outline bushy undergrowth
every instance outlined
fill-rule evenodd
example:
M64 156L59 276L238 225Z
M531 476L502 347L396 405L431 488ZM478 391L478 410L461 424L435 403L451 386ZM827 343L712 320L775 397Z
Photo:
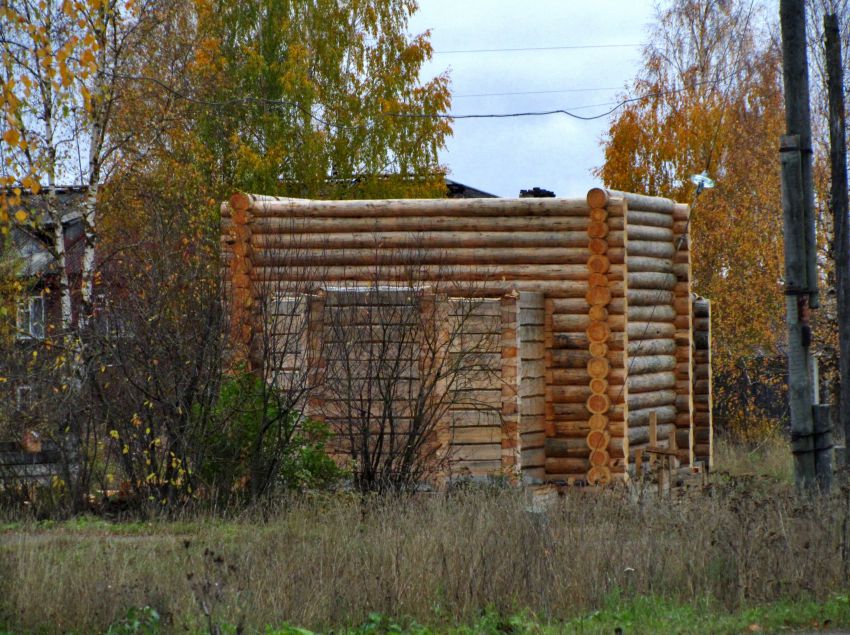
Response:
M639 488L593 492L571 491L544 513L531 511L526 493L487 487L452 493L366 499L345 493L290 502L275 512L228 521L198 518L185 521L121 524L82 519L65 523L20 523L7 525L0 535L0 625L18 631L98 633L122 621L133 607L152 607L164 631L210 631L210 625L227 623L254 632L283 622L319 631L364 625L374 613L444 627L478 623L484 613L502 616L530 613L540 624L561 623L604 609L611 596L628 605L648 596L678 606L693 604L735 612L761 603L822 600L845 588L850 561L850 498L842 486L824 500L802 500L784 483L753 476L718 479L705 490L661 499Z
M792 483L794 479L793 470L793 459L788 439L781 435L772 433L756 442L746 443L735 443L727 437L716 439L714 447L715 471L718 475L728 475L734 477L763 476L785 483Z

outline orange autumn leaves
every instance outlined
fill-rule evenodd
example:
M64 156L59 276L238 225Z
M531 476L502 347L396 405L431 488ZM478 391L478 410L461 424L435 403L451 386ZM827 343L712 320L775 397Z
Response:
M0 48L0 135L3 141L2 168L0 181L0 231L8 233L11 209L20 205L20 188L35 193L61 177L63 162L68 160L68 136L77 134L94 107L88 82L98 69L97 56L103 41L98 35L104 29L104 11L130 11L123 3L107 3L103 0L10 0L0 5L0 20L5 26ZM27 221L26 210L18 209L14 217L17 222Z
M723 0L688 0L660 13L652 43L645 51L645 65L634 85L634 93L647 97L626 105L612 124L604 143L606 162L596 173L612 188L644 192L693 203L695 189L688 177L706 169L716 181L716 188L704 191L694 205L690 223L694 291L712 300L713 361L716 373L734 376L745 373L750 359L778 356L785 332L784 323L782 214L777 152L778 139L785 129L781 81L781 59L773 38L763 36L761 18L747 3Z

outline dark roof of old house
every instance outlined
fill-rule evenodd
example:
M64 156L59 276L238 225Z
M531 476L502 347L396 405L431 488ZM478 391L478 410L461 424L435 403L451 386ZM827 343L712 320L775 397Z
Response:
M43 192L35 195L28 191L22 192L20 205L12 206L9 213L13 220L10 235L13 257L23 260L18 275L23 278L42 276L50 272L55 262L50 246L54 240L52 216L47 212L47 202ZM81 209L87 189L85 186L60 186L56 188L56 199L55 204L60 212L66 238L66 250L72 246L69 242L73 243L82 233L82 216ZM21 223L14 221L14 212L22 208L28 213L28 221Z
M497 198L497 196L446 178L445 181L448 191L447 198Z
M88 190L88 186L57 186L55 190L56 198L54 205L63 213L61 217L63 224L69 224L80 219L82 206L86 194ZM21 194L21 205L11 207L12 213L19 208L23 208L31 218L37 218L36 225L44 227L52 226L53 221L47 210L46 187L42 189L37 195L28 190L23 190ZM7 194L12 193L7 190Z

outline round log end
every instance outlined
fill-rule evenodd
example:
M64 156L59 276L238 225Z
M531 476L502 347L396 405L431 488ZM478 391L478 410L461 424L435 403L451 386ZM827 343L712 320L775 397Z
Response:
M591 221L588 226L588 234L590 238L598 238L602 239L606 237L609 229L607 223L603 222L597 222Z
M605 430L591 430L591 432L587 435L586 440L589 448L594 451L603 450L607 447L611 436Z
M250 208L252 201L250 195L242 192L237 192L231 196L229 200L230 206L233 211L240 211L244 212Z
M606 357L608 353L608 347L606 343L602 342L591 342L589 345L589 350L590 354L594 357Z
M592 238L589 242L588 247L589 251L594 254L604 254L608 251L608 246L607 241L601 238Z
M609 374L609 364L606 357L592 357L587 364L587 371L591 378L598 379L604 379Z
M608 211L604 208L592 208L590 211L590 220L594 222L603 222L607 220L608 216Z
M588 277L588 287L608 287L609 285L608 279L606 275L601 273L590 273Z
M610 262L608 258L604 255L598 254L594 254L589 257L587 264L588 270L592 273L604 274L609 270Z
M612 477L610 469L606 466L594 466L588 471L587 478L588 482L592 485L606 485L610 484Z
M595 450L591 451L589 458L591 465L595 467L600 467L607 466L609 459L609 455L606 450L602 449L603 450Z
M586 329L586 334L591 342L606 342L610 335L610 329L607 323L603 322L594 322Z
M605 429L608 423L608 418L603 414L593 414L589 419L588 424L591 430L597 431L601 431Z
M603 394L607 392L608 384L607 380L600 378L593 378L589 384L591 391L596 394Z
M611 292L609 288L605 286L592 286L586 294L586 302L592 306L597 305L604 306L609 304L611 300Z
M593 394L587 399L586 406L588 410L591 414L603 414L608 410L610 403L606 394Z
M591 208L603 208L608 204L609 198L608 192L601 188L593 188L588 191L586 199L588 204Z
M594 305L590 307L589 314L590 319L596 321L600 321L605 322L608 318L608 312L606 308L602 306L598 305Z

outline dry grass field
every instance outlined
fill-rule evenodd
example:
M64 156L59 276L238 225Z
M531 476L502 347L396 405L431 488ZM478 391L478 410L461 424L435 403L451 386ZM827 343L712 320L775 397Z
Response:
M846 590L850 563L850 499L845 485L821 500L799 499L787 479L788 449L778 444L747 451L718 448L719 465L708 487L678 492L659 500L653 487L634 486L608 491L573 491L559 498L545 514L532 511L523 492L479 485L450 493L366 500L347 494L324 495L281 502L277 510L227 519L200 517L166 521L117 523L88 517L64 522L9 521L0 531L0 626L15 632L102 633L138 607L152 606L158 613L162 632L206 632L226 623L253 633L283 622L321 631L356 626L383 614L443 629L481 622L483 616L534 615L533 623L565 626L599 610L652 598L656 605L707 607L714 611L739 613L767 603L823 602ZM378 626L374 632L394 632Z

